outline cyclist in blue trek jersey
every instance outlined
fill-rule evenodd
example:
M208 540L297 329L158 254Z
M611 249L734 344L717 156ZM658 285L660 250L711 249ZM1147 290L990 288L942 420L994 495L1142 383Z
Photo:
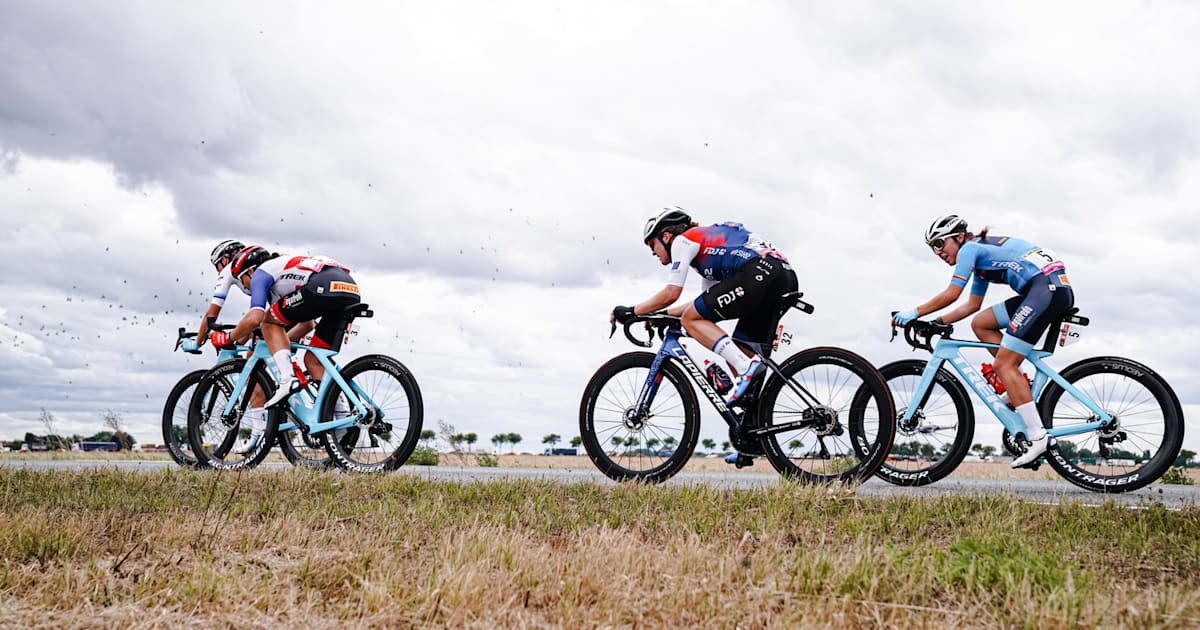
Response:
M1065 272L1065 265L1053 252L1021 239L1004 236L989 236L987 227L978 235L967 231L967 223L955 215L946 215L935 220L925 234L925 241L941 259L954 267L950 285L926 303L897 314L893 319L894 325L903 325L918 317L930 314L948 306L959 298L969 279L974 276L968 301L939 318L945 323L953 323L980 311L989 283L1005 283L1019 294L975 315L971 327L982 342L999 344L1000 349L991 351L995 357L995 372L1008 392L1010 403L1026 424L1027 452L1012 463L1014 468L1032 463L1052 445L1052 438L1047 435L1033 401L1029 383L1019 370L1019 365L1051 324L1074 304L1073 290Z
M729 401L733 403L743 396L752 379L762 368L762 358L758 353L741 350L715 322L731 319L739 319L732 338L768 349L778 320L777 305L782 295L798 289L796 275L784 256L770 242L757 238L740 223L731 222L700 226L681 208L666 210L647 222L643 235L644 242L664 266L669 266L666 286L649 298L634 306L616 306L609 319L624 323L634 316L655 312L672 305L681 296L689 267L700 273L703 293L692 301L668 308L668 314L681 317L682 326L692 337L726 361L735 374Z

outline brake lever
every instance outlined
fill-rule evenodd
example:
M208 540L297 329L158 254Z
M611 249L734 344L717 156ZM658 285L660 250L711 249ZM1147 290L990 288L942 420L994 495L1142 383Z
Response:
M892 311L891 315L893 319L891 323L891 336L888 343L892 343L898 334L897 327L895 324L894 318L898 313L898 311Z
M609 335L610 340L615 334L616 329L617 331L617 325L615 319L610 322L611 324L610 337Z

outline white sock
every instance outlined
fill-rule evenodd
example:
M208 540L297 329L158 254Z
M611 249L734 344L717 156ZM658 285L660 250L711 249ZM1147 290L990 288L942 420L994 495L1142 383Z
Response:
M265 412L265 408L260 407L258 408L249 408L249 415L251 422L253 435L262 435L265 431L266 423Z
M292 366L290 350L284 349L272 354L282 383L294 378L294 371Z
M1026 438L1033 443L1044 438L1046 434L1039 415L1036 409L1034 402L1030 401L1015 408L1017 412L1022 418L1026 426Z
M725 360L738 375L743 374L749 369L752 359L746 356L730 337L724 335L713 345L713 352Z
M335 403L334 418L337 419L345 418L351 414L350 406L346 398L339 396Z

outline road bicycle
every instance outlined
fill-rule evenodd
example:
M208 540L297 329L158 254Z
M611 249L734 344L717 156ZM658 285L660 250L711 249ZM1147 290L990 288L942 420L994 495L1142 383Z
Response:
M615 357L599 368L586 386L580 406L580 435L590 460L607 476L618 481L664 482L681 470L695 449L700 429L700 411L695 392L686 382L689 377L729 427L730 443L738 450L737 467L750 464L754 456L766 456L781 475L804 482L855 481L867 479L877 471L892 444L895 429L893 400L879 372L866 360L847 350L825 346L804 350L776 363L770 356L773 346L761 348L735 340L740 346L760 350L766 367L751 383L744 397L728 405L717 388L722 379L704 374L679 341L686 336L679 319L659 313L635 317L623 325L627 340L645 348L653 347L655 333L662 342L657 353L633 352ZM811 314L814 307L801 300L802 292L786 293L778 306L780 318L792 308ZM650 339L642 340L631 334L632 325L643 322ZM790 334L780 327L775 343L786 342Z
M1044 362L1056 349L1078 341L1090 321L1073 307L1051 324L1041 348L1030 352L1026 358L1036 371L1030 388L1044 425L1057 444L1048 450L1044 460L1070 483L1096 492L1122 492L1136 490L1154 481L1170 468L1180 452L1184 431L1183 411L1172 388L1151 368L1132 360L1114 356L1091 357L1072 364L1059 373ZM964 348L996 349L999 345L950 338L954 327L934 321L914 320L903 327L906 343L932 353L929 361L913 360L891 363L880 369L897 401L897 444L906 444L910 439L932 456L885 463L878 475L898 485L924 485L946 477L964 459L973 438L975 415L966 388L944 366L952 367L1003 425L1003 447L1014 457L1026 452L1024 421L960 352ZM1036 470L1042 461L1041 457L1029 466Z
M377 472L393 470L405 462L417 444L422 425L423 403L416 380L404 365L389 356L374 354L357 358L341 368L332 359L340 351L345 331L356 318L370 318L373 314L366 304L355 304L336 316L340 317L339 330L330 349L292 342L291 351L307 350L325 367L325 378L318 382L312 380L285 402L266 410L266 425L260 438L247 448L236 448L238 442L249 439L253 431L247 412L252 388L258 386L270 397L279 378L265 341L255 339L249 358L228 360L210 369L198 383L188 411L188 440L198 460L215 469L253 468L265 458L277 432L298 431L304 440L321 444L336 466L355 472Z
M176 463L185 467L203 467L194 455L187 437L188 433L187 421L188 407L197 385L208 370L200 369L188 373L178 381L166 398L162 415L162 427L163 442L169 454ZM322 445L298 431L280 431L277 438L281 451L287 460L294 465L322 469L333 465ZM197 334L180 327L174 348L191 354L203 354L194 342ZM249 344L217 349L217 364L236 358L250 349ZM236 325L219 325L209 321L209 327L213 330L230 330ZM233 388L230 383L225 389Z

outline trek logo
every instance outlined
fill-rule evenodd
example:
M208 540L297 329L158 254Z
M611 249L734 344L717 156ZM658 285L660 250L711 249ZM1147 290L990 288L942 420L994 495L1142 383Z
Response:
M285 273L280 276L280 280L302 280L306 277L304 275L291 273Z
M985 381L980 373L973 368L968 361L960 356L953 359L954 363L961 368L962 373L965 374L975 390L993 410L999 417L1005 412L1011 412L1008 408L999 398L994 392L994 388Z
M728 292L717 297L717 301L718 307L722 307L731 303L739 297L743 296L745 292L742 287L736 287L736 288Z
M1010 320L1010 329L1015 332L1021 327L1024 326L1028 317L1033 314L1033 309L1031 306L1025 305L1018 310Z

